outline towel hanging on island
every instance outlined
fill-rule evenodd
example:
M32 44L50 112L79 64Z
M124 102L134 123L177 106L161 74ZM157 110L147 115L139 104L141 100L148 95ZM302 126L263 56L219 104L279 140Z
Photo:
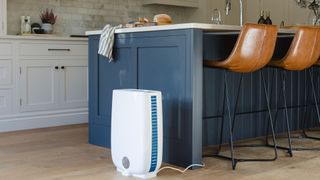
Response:
M115 39L114 35L116 30L121 28L124 26L120 25L113 27L111 25L107 24L103 29L100 38L99 47L98 54L99 54L108 58L110 62L114 60L113 56L113 52L114 40Z

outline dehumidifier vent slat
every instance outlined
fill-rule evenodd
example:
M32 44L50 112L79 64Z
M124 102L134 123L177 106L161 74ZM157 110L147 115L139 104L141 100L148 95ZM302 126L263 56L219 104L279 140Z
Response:
M155 96L151 96L151 114L152 132L152 145L151 162L151 166L149 172L154 172L157 166L158 147L158 127L157 110L157 97Z

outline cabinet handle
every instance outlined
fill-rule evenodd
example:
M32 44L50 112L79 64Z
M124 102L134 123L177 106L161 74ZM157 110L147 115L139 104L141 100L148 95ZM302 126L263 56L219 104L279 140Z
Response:
M53 67L57 70L60 68L57 66Z
M64 70L66 68L64 66L60 66L62 67L60 68Z
M48 49L48 51L68 51L68 52L72 50L70 49Z

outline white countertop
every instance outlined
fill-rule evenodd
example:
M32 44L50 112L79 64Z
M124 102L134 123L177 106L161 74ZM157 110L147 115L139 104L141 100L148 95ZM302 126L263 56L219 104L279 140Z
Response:
M88 38L82 38L74 37L62 36L52 35L39 34L35 35L0 35L0 41L1 39L5 39L24 40L22 39L29 40L54 40L75 41L88 41Z
M214 24L196 23L186 23L182 24L175 24L171 25L153 26L143 27L129 28L125 28L116 30L115 34L123 33L142 32L157 31L170 30L189 29L201 29L207 32L225 32L240 31L241 27L240 26L232 25L218 25ZM97 35L101 34L101 30L96 30L98 31L88 31L87 30L86 35ZM280 29L279 32L282 33L288 33L292 34L296 31L289 29Z

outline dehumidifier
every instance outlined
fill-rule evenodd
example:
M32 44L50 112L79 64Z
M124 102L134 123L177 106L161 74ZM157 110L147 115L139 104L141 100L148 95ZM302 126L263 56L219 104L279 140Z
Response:
M157 91L140 90L130 89L126 89L122 90L113 90L112 107L111 141L111 149L113 162L117 168L117 171L121 172L124 176L132 176L142 178L148 178L155 177L159 168L160 168L162 161L163 128L162 113L162 97L161 92Z

